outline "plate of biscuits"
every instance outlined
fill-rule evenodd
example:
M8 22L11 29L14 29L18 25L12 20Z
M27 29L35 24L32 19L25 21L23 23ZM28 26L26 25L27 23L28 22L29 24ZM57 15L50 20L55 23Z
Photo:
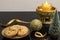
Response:
M28 34L29 36L30 31L28 27L21 25L11 25L13 26L9 26L3 29L2 31L2 35L7 38L14 39L22 38L27 36Z

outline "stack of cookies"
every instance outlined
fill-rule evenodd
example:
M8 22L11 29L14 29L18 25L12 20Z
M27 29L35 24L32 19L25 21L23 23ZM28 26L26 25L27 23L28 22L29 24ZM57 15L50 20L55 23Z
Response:
M10 26L2 30L2 35L5 37L14 39L17 38L22 38L28 35L30 31L26 26L20 25L12 25L14 26Z

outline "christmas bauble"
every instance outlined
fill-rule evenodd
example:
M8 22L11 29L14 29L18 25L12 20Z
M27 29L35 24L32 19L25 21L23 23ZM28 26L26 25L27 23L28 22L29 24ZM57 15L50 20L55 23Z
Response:
M34 31L37 31L41 29L42 27L42 22L39 20L37 19L35 19L31 21L30 26Z

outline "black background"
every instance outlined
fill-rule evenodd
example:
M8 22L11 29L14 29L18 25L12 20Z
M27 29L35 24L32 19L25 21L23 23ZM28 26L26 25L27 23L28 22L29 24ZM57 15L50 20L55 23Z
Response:
M36 14L36 12L0 12L0 23L6 24L8 21L14 18L17 18L22 20L30 22L31 20L33 20L33 19L39 19L39 15ZM16 40L40 40L40 38L32 38L31 35L28 36L24 38L21 39L16 39ZM12 39L7 39L7 38L5 38L1 35L1 32L3 28L6 28L1 26L0 26L0 40L12 40ZM29 24L27 26L29 26ZM59 36L58 39L59 39ZM59 14L60 15L60 14ZM60 17L60 16L59 16ZM55 40L55 39L54 39Z

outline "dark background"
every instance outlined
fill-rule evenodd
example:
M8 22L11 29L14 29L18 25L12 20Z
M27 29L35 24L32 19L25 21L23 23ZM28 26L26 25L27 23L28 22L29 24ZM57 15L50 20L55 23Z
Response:
M17 18L26 21L30 22L31 20L33 20L33 19L39 19L39 16L36 14L36 12L0 12L0 23L6 24L10 20L14 18ZM1 35L1 32L3 28L6 28L1 26L0 26L0 40L10 40L10 39L5 38ZM36 39L36 38L33 39L30 35L28 37L21 39L21 40L40 40L40 39ZM57 13L60 15L60 12ZM58 37L58 40L60 37ZM29 26L29 25L26 25ZM60 17L60 16L59 17ZM20 39L19 40L20 40Z

